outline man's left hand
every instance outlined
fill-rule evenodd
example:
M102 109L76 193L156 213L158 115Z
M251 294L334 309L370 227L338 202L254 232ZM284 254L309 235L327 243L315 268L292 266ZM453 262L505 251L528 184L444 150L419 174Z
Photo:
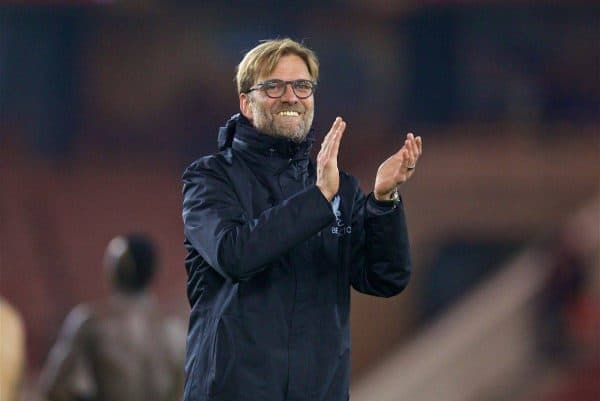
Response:
M407 181L414 173L417 162L422 153L422 138L419 136L415 137L412 133L408 133L404 144L400 150L391 156L380 165L377 172L373 194L378 201L391 200L393 193L397 186Z

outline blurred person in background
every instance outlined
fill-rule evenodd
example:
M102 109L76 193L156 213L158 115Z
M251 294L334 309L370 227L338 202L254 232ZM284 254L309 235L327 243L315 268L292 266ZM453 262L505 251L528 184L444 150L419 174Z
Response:
M155 300L148 289L155 275L156 268L154 247L150 239L142 235L118 236L109 242L105 255L105 265L114 293L110 298L97 304L79 305L70 313L62 327L58 340L50 352L40 378L42 391L49 401L121 401L125 400L172 401L180 399L183 386L183 362L185 350L185 328L180 320L161 313Z
M0 334L1 338L0 343L0 401L15 401L20 400L20 392L23 381L26 355L25 350L25 331L23 321L19 312L10 304L4 298L0 297Z
M308 156L316 135L311 128L314 114L314 94L318 77L318 61L312 50L290 39L264 41L249 51L238 66L236 79L241 113L233 116L218 133L219 153L201 158L188 167L183 176L183 217L187 251L188 295L191 309L187 348L185 401L340 401L349 399L350 337L349 325L350 287L367 294L389 297L400 293L408 283L410 272L409 244L403 206L397 187L411 177L422 150L422 139L409 134L399 150L380 165L372 192L365 196L354 177L338 170L337 155L347 123L338 116L324 139L315 163Z

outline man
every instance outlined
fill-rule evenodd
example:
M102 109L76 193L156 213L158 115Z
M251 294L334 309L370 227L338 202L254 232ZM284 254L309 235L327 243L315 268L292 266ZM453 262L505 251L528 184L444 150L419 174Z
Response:
M187 249L188 297L191 305L184 399L189 401L341 401L349 399L350 332L349 327L350 286L363 293L388 297L399 293L407 284L410 273L409 246L402 205L396 188L412 175L422 147L421 139L409 134L401 149L379 166L373 192L367 196L362 193L355 178L338 170L337 157L346 122L338 116L323 141L315 165L308 157L314 138L311 128L314 110L314 93L318 76L318 61L311 50L289 39L266 41L249 51L239 65L236 76L241 114L233 116L219 132L220 153L198 159L183 174L183 217Z
M154 276L155 270L154 248L149 239L141 234L115 237L109 244L106 251L105 262L110 280L115 292L109 300L95 305L80 305L71 312L64 323L59 339L51 351L41 376L42 391L49 401L120 401L124 400L169 401L180 400L183 386L183 370L185 342L185 329L179 320L165 316L157 310L157 304L147 290Z

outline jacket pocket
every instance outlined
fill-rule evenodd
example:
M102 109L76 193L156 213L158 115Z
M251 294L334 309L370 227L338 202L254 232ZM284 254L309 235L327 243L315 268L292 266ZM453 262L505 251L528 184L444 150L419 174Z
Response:
M206 394L210 396L224 396L235 397L233 393L237 388L235 375L236 357L237 350L234 338L235 327L235 322L230 321L235 317L223 315L214 321L214 324L208 352L208 357L210 365L208 376Z
M212 399L227 401L257 401L266 399L269 371L265 355L271 344L264 337L264 330L273 330L269 325L261 324L251 318L226 314L222 314L215 323L215 335L210 347L211 370L207 388L207 395Z

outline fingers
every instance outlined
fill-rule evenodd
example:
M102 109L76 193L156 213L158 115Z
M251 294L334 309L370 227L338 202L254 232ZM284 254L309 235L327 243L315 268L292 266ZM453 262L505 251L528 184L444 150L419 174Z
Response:
M331 142L331 140L337 131L337 130L339 126L343 121L341 117L336 117L329 131L325 137L321 146L322 148L324 147Z
M338 156L341 139L345 131L346 126L346 122L342 120L340 117L341 122L336 128L337 131L332 139L331 146L331 157L335 159L337 159Z
M419 136L415 137L413 133L408 133L407 136L407 140L410 145L411 152L413 152L415 156L420 156L422 152L422 138Z
M411 158L410 153L407 148L403 148L402 147L400 157L401 155L401 169L407 169L411 162Z
M410 171L409 167L412 166L413 161L411 159L410 153L406 147L402 147L397 154L400 159L399 165L395 171L394 178L397 184L398 184L406 180L406 174L411 172Z
M410 159L411 159L409 165L412 169L415 166L419 158L422 153L422 140L421 136L415 137L413 133L408 133L403 147L407 149L409 153Z
M408 165L412 166L415 164L419 154L418 153L418 148L414 138L414 135L412 133L408 133L406 141L405 139L405 147L408 151L410 159L410 164Z
M345 131L346 124L341 117L337 117L334 121L331 128L328 133L323 140L319 154L320 153L322 159L326 160L337 157L339 149L339 145L344 131Z

